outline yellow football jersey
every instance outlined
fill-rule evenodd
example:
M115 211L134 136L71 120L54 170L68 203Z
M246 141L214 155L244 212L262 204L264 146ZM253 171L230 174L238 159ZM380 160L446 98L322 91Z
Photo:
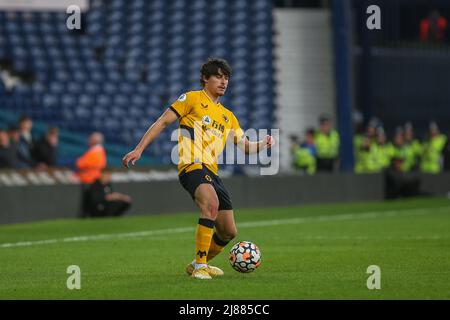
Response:
M192 91L182 95L171 105L170 109L176 113L179 118L178 150L179 158L178 168L179 173L192 171L200 168L204 165L218 176L218 158L224 149L229 133L233 134L235 144L243 138L244 134L235 115L221 104L214 103L204 90L200 91Z

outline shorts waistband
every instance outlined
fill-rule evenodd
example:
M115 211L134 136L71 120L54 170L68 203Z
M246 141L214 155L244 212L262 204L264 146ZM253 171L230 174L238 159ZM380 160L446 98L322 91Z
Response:
M192 170L188 172L186 172L186 168L187 170L190 166L190 165L184 169L179 173L179 176L183 175L187 173L192 172L196 170L204 170L208 172L208 174L210 174L216 177L218 177L218 175L217 175L210 170L206 165L202 163L202 164L201 168Z

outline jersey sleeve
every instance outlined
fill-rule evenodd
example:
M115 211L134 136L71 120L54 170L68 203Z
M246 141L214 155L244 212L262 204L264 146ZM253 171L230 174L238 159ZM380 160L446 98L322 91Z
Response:
M241 128L238 120L234 114L232 114L232 124L231 122L232 127L232 129L231 127L234 137L234 143L236 144L240 142L245 136L243 129Z
M170 109L175 112L179 119L186 115L189 114L192 108L193 100L192 94L188 93L185 93L180 96L175 102L173 102L169 108Z

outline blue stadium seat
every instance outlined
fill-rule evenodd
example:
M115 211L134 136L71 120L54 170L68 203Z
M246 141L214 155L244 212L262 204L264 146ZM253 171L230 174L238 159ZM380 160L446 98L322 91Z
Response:
M77 103L77 101L74 95L70 94L65 94L61 96L61 100L60 103L61 103L63 108L72 108L76 107Z
M97 101L96 108L98 105L98 108L103 109L105 109L111 106L112 104L112 99L110 95L108 94L99 94L97 97Z
M55 95L51 94L45 94L42 101L44 108L54 108L58 107L59 103L59 101L57 97Z

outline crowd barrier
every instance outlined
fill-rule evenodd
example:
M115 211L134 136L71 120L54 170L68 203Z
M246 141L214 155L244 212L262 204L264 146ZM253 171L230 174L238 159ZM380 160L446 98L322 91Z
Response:
M234 176L223 179L225 185L231 194L235 211L245 208L272 207L311 204L365 201L378 201L384 199L384 180L382 174L363 175L343 174L320 174L313 176L291 175L261 176L256 177ZM51 172L4 171L0 173L0 224L7 224L56 219L77 218L81 212L81 186L71 171L65 170L55 170ZM161 172L150 170L122 171L113 172L113 185L115 190L130 195L134 200L128 215L149 215L197 211L189 195L179 184L176 171L172 170ZM422 175L422 190L438 196L447 195L450 191L450 172L437 175Z

